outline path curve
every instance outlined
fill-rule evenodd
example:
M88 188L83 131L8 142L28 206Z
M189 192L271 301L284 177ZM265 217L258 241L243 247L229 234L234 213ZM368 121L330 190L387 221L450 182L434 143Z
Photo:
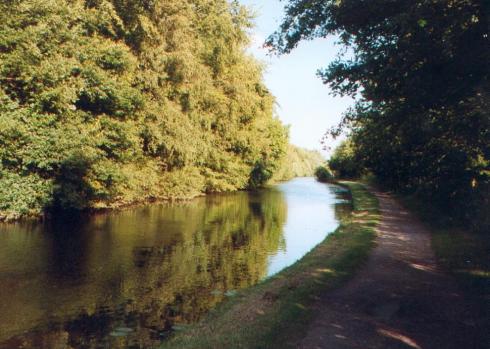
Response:
M381 220L377 230L376 244L366 264L352 280L343 287L322 296L316 308L317 316L299 347L307 349L323 348L336 349L358 348L467 349L486 349L480 341L484 329L478 328L477 323L472 317L471 304L459 291L453 279L438 269L430 244L430 235L426 228L408 212L388 193L383 193L370 188L380 201Z

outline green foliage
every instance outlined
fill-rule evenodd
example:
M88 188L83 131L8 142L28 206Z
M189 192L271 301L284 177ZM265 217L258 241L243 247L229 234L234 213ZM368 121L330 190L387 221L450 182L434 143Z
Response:
M333 180L334 177L332 173L329 169L329 168L323 165L318 167L317 167L315 171L315 176L319 182L327 182Z
M411 193L418 193L441 207L452 216L488 230L488 224L482 224L482 220L489 216L490 162L490 85L489 76L490 48L489 21L490 2L480 0L465 0L437 1L417 0L328 1L290 0L286 8L286 16L279 30L269 39L269 43L281 52L290 52L301 40L337 34L344 49L337 59L319 74L335 93L357 98L357 105L346 113L340 127L331 131L334 136L349 126L358 159L383 182L395 189Z
M364 170L362 166L362 163L359 158L358 153L353 142L350 140L346 140L341 143L335 150L328 162L329 168L334 172L336 177L341 178L359 178L363 174Z
M28 214L39 214L49 206L79 209L98 207L113 207L155 198L190 197L207 192L219 192L263 185L277 168L286 148L288 131L272 116L273 98L262 83L262 66L244 52L248 43L247 30L250 26L250 14L235 2L199 0L142 2L134 0L22 0L12 1L0 0L0 143L1 219ZM7 184L18 188L19 195L7 194Z
M28 215L33 212L37 213L45 206L50 203L53 189L51 183L35 175L23 176L7 171L2 171L0 174L0 209L6 219L16 219L23 215Z
M323 157L319 152L300 148L290 144L287 149L286 155L280 163L280 168L273 174L272 180L276 182L283 181L298 177L307 177L315 175L315 169L325 161Z

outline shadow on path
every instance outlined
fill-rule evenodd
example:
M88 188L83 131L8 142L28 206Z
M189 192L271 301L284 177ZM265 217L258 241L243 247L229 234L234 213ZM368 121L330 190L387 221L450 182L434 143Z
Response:
M474 319L473 304L461 294L452 278L438 269L430 244L430 235L426 228L401 206L389 194L370 189L380 201L381 221L377 229L376 245L363 269L344 287L324 295L317 306L317 315L307 335L300 344L299 348L361 348L468 349L486 349L485 334L488 330Z

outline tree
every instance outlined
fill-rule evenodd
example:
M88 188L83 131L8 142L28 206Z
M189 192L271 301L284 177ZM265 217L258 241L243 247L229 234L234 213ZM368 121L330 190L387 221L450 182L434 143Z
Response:
M0 0L0 219L13 218L30 214L37 215L51 207L80 209L119 206L150 199L185 198L208 192L219 192L263 185L277 167L286 149L287 131L273 115L274 99L262 82L262 66L246 53L251 15L235 2L200 0L164 0L152 1L130 0Z
M475 219L475 211L480 213L480 218L490 215L488 207L490 168L490 85L489 81L490 63L489 21L490 3L476 0L381 0L365 1L355 0L333 1L291 0L286 7L286 16L279 30L267 42L280 53L290 52L301 40L336 34L345 48L338 58L318 74L336 94L352 96L357 99L357 106L346 112L339 128L332 131L334 135L344 128L350 128L359 159L385 183L396 189L421 193L464 220Z
M329 168L335 173L336 177L343 178L359 178L363 174L364 170L362 166L362 162L358 157L358 152L353 142L349 139L342 142L335 150L328 162Z

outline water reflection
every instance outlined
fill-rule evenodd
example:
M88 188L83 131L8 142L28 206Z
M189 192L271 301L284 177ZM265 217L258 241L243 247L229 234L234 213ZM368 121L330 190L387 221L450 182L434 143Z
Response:
M172 329L197 320L235 290L250 286L290 264L309 250L337 225L336 216L342 215L349 205L333 205L341 195L338 188L317 183L310 179L301 179L257 192L210 196L182 204L154 205L113 214L67 218L46 224L0 225L0 348L152 348L169 334ZM297 244L297 240L308 243Z

